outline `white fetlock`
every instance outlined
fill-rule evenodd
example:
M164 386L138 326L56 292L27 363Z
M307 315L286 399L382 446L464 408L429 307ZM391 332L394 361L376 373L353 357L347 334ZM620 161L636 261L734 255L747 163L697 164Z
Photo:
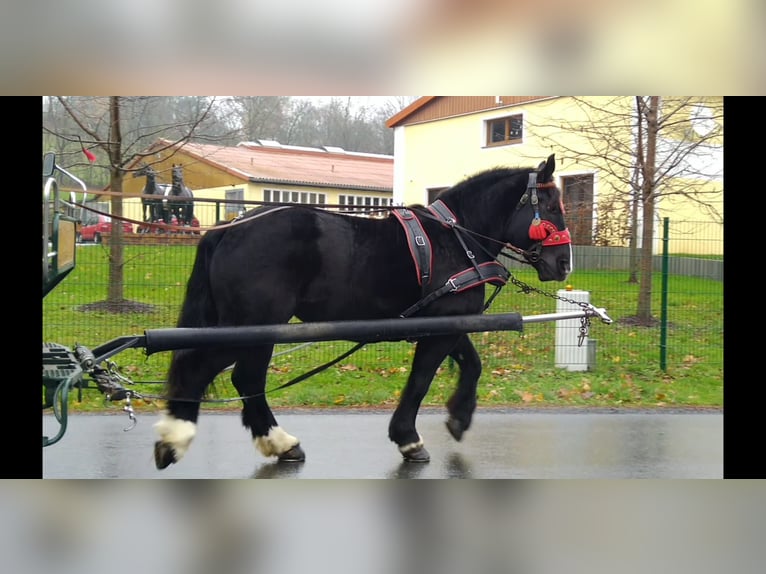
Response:
M259 436L255 438L254 443L258 451L265 457L278 456L288 451L299 444L299 440L295 437L285 432L282 427L271 427L267 436Z
M418 441L404 445L398 447L400 452L400 453L404 454L423 448L424 442L420 434L418 432Z
M168 413L161 413L159 422L155 423L154 427L159 435L162 443L168 444L173 448L176 460L180 460L187 451L192 440L196 434L196 424L190 421L178 419Z

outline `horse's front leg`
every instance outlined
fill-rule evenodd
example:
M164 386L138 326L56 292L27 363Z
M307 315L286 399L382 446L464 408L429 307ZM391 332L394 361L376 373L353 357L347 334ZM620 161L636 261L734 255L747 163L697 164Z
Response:
M238 359L232 374L232 383L243 398L242 422L245 427L250 429L255 447L265 457L276 456L282 462L301 462L305 460L305 454L300 445L299 439L291 435L279 426L266 400L265 391L267 371L274 345L259 347L248 351L246 356Z
M421 339L417 344L410 375L389 425L389 439L396 443L405 460L416 462L426 462L430 461L430 456L424 445L423 439L416 430L416 419L419 408L428 391L437 369L457 342L457 336L440 336Z
M449 354L458 365L460 372L457 388L446 404L449 414L446 425L451 435L459 442L462 438L463 434L470 426L477 402L477 386L482 370L481 360L472 342L467 334L463 334L455 347Z

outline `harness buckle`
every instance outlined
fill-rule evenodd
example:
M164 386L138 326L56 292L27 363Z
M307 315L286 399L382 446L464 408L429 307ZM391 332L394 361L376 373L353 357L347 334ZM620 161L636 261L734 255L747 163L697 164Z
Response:
M450 278L446 283L446 284L451 286L450 292L455 292L458 290L458 286L456 284L454 280L454 278Z
M424 246L426 245L424 236L418 235L416 236L415 237L415 241L418 246Z
M466 254L469 259L471 260L475 259L475 257L474 253L470 250L466 250Z

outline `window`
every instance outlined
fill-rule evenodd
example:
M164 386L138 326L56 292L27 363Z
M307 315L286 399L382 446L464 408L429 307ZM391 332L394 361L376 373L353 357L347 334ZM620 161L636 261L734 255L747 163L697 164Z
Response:
M326 194L314 192L304 192L280 190L268 189L264 189L264 201L271 202L300 204L325 205L326 201Z
M494 119L486 121L487 146L495 146L522 143L523 129L523 119L521 114L501 118Z
M225 212L224 216L226 220L230 220L239 215L245 208L244 204L238 203L225 203ZM226 190L225 195L226 200L244 200L244 188L238 188L231 190Z
M446 189L449 189L446 187L439 187L437 188L430 188L427 190L428 200L428 204L432 204L437 198L440 193Z
M574 244L583 245L593 245L593 208L594 174L580 174L582 175L566 176L562 177L562 192L567 224Z
M365 214L385 216L386 212L376 213L371 213L377 208L390 206L392 202L392 198L381 196L357 196L353 195L341 194L338 201L339 205L344 206L362 206L363 209L343 207L339 211L352 214Z

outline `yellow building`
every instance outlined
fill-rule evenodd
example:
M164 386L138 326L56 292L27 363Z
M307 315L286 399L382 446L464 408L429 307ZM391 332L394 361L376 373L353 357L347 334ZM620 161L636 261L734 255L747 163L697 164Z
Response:
M387 126L394 129L394 204L430 203L439 191L480 170L498 166L534 166L554 152L557 165L556 176L563 195L574 242L582 245L627 246L632 216L631 204L636 138L636 97L506 96L424 96L388 120ZM674 239L669 243L672 253L722 254L723 214L723 118L721 97L662 97L660 114L663 125L657 147L658 172L664 175L656 204L655 238L661 231L661 220L667 216L671 220ZM641 226L642 212L639 208L636 219Z
M236 146L222 146L194 143L172 146L168 140L158 140L145 153L145 159L127 167L135 171L141 164L151 164L156 173L157 184L170 184L172 165L181 165L185 185L193 191L196 215L202 228L213 226L219 221L232 219L242 210L245 202L282 202L336 206L341 210L351 211L351 206L364 206L357 214L392 205L393 156L352 152L335 147L314 148L283 145L273 141L242 142ZM123 193L129 196L140 196L146 183L145 177L134 178L127 174L123 183ZM124 203L124 215L136 221L143 221L142 205L139 198L127 198Z

